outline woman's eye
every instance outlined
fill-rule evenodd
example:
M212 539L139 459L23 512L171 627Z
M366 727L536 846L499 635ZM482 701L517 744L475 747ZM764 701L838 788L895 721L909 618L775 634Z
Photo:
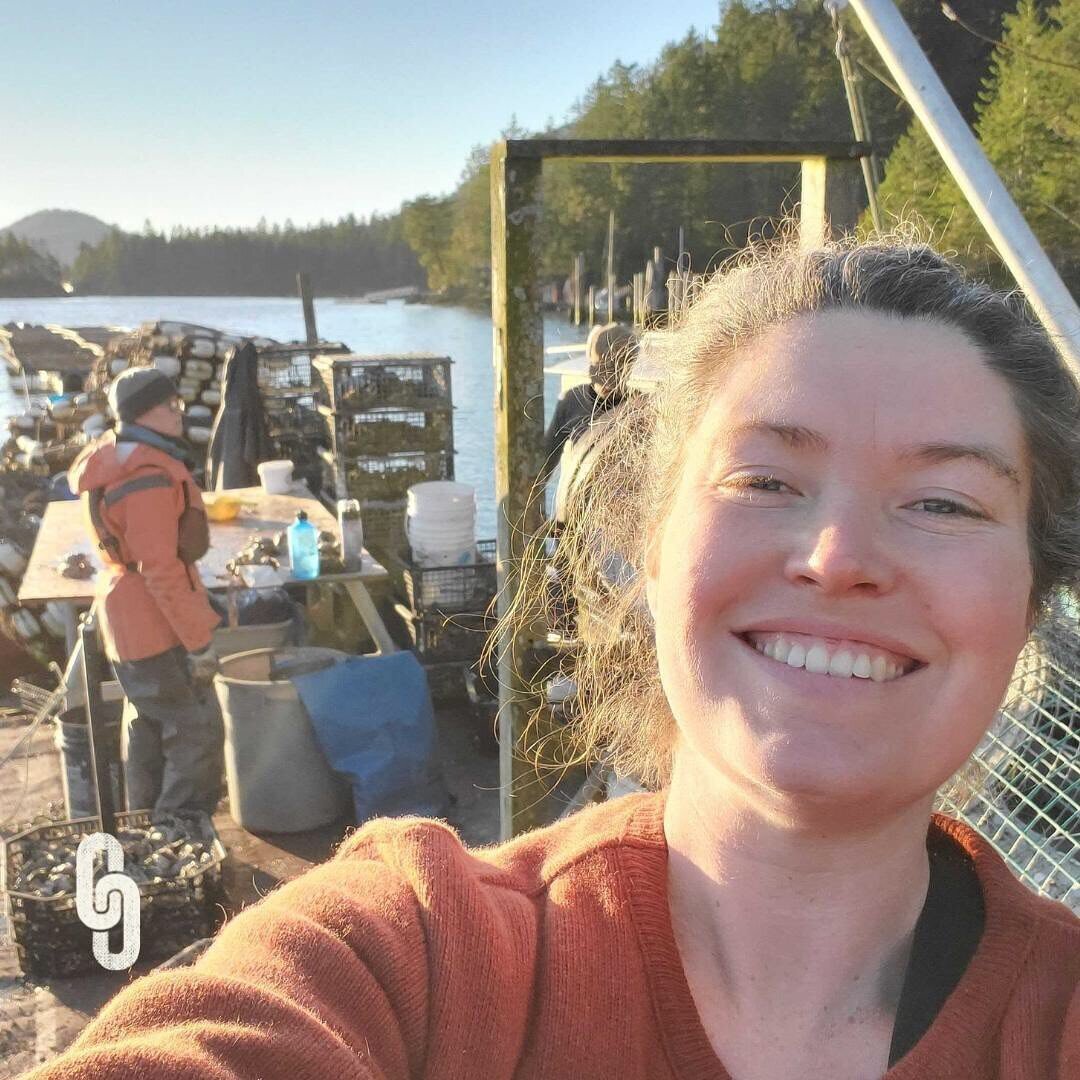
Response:
M748 476L737 476L728 481L729 485L741 490L769 493L782 493L792 490L787 484L770 475L752 475Z
M930 514L945 516L959 516L977 519L984 519L985 515L971 507L951 499L943 498L926 498L910 504L913 508L921 508Z
M751 479L746 486L757 490L773 492L779 492L787 486L774 477L756 477Z

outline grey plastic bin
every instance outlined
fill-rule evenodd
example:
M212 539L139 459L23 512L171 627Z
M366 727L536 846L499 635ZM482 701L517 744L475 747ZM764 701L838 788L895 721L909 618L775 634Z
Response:
M316 828L343 817L350 805L350 787L331 769L318 745L309 718L289 677L314 671L346 659L346 654L330 649L309 647L259 649L224 658L214 684L224 719L226 771L231 815L241 826L253 832L298 832Z

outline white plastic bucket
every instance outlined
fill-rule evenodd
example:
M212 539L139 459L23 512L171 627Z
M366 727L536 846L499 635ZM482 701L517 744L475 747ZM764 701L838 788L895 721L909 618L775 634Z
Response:
M429 541L436 543L443 542L451 542L458 539L467 540L473 538L475 534L475 526L473 521L462 523L449 523L440 526L426 525L413 518L409 524L409 533L411 537L420 542Z
M465 547L440 551L413 548L413 557L417 564L426 568L433 568L469 565L475 563L476 557L475 545Z
M292 476L294 466L292 460L277 460L260 463L257 469L264 492L269 495L288 494L291 488Z
M475 490L469 485L451 481L428 481L414 485L408 489L407 498L408 513L413 515L443 512L460 507L468 507L475 510Z
M475 524L476 504L475 491L470 485L449 481L432 481L411 486L407 494L406 535L416 560L420 565L432 567L462 565L473 560L475 556Z

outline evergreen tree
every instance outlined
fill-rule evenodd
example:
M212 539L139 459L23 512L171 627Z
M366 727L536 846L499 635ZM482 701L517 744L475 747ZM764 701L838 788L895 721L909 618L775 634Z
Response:
M1015 12L1004 19L1002 46L995 50L977 107L976 131L985 152L1047 252L1074 291L1080 283L1080 192L1076 180L1076 164L1080 143L1080 75L1075 66L1080 49L1080 0L1064 0L1044 14L1036 0L1021 0ZM889 157L880 195L890 217L917 218L929 226L938 245L954 249L977 271L1003 281L1007 274L988 238L921 125L916 120Z

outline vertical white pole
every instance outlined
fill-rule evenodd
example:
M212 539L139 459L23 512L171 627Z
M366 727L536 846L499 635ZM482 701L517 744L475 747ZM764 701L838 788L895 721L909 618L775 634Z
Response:
M847 0L854 11L999 252L1066 361L1080 375L1080 310L1040 245L911 32L891 0Z

